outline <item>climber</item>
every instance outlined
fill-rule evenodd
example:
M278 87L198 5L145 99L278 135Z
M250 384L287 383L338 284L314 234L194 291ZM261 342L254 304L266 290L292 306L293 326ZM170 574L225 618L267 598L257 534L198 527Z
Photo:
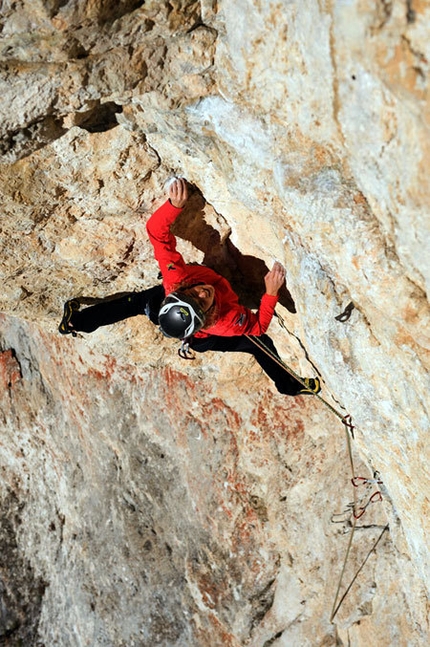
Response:
M275 358L280 358L271 339L265 334L273 315L278 298L278 292L285 280L285 270L279 262L265 276L266 293L262 297L259 310L255 313L240 304L228 281L209 268L201 265L187 265L176 249L176 240L169 228L181 212L188 199L188 186L184 179L175 179L169 187L169 198L147 221L147 230L163 279L163 285L154 287L139 293L134 293L99 303L80 311L81 300L73 299L65 303L63 319L59 327L61 334L76 333L76 331L91 332L100 326L107 325L138 314L146 314L153 323L158 323L162 332L167 336L185 340L194 351L244 352L253 355L281 393L292 395L320 392L319 378L304 378L305 387L287 373L274 359L251 341L250 336L257 336Z

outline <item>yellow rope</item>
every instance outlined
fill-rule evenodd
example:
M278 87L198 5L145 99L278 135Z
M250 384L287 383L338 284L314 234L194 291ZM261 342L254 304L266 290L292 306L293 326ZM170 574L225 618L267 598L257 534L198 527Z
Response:
M269 356L280 366L283 368L302 385L307 389L307 386L301 376L300 376L279 357L272 352L270 348L267 347L261 339L252 336L246 335L248 339ZM318 394L310 392L313 396L317 398L322 402L343 422L349 416L343 414L334 407L326 400Z

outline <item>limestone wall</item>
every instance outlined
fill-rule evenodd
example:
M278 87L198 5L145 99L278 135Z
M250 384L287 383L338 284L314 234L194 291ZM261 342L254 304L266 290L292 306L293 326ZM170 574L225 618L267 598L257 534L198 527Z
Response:
M420 646L428 643L429 533L429 229L429 3L424 0L381 2L354 0L346 2L229 0L111 1L5 0L1 5L0 183L2 202L0 273L1 491L1 639L10 645L198 646ZM270 332L282 356L300 375L320 375L325 400L354 420L353 460L356 475L380 474L383 501L370 506L358 523L338 600L367 556L367 561L331 623L331 615L351 529L351 470L344 428L337 417L315 398L281 396L251 358L207 353L188 363L177 358L177 346L142 316L73 340L56 332L64 300L75 295L101 296L154 286L158 273L144 227L149 214L164 200L166 182L173 175L185 176L198 190L175 228L185 259L209 264L229 278L246 304L257 306L264 272L277 259L286 265L288 294L284 293ZM335 319L351 304L350 318Z

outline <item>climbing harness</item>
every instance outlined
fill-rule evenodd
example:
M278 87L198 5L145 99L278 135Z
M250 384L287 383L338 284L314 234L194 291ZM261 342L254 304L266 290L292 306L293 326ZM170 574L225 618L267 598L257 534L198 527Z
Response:
M371 553L375 550L382 536L389 526L385 526L380 536L373 546L338 602L340 592L349 556L356 527L357 520L363 516L367 508L371 504L382 500L382 494L379 489L371 495L367 502L359 501L357 495L357 488L361 485L374 484L378 485L383 484L376 471L372 479L356 476L351 442L351 438L354 439L354 427L350 414L344 414L336 408L317 392L311 394L322 402L342 423L345 429L350 467L352 476L351 481L353 486L353 502L348 506L350 515L352 513L351 531L347 548L329 621L333 622L334 618ZM260 339L246 335L249 339L302 385L306 386L304 379L300 376L279 357L272 352ZM281 317L277 315L280 325L289 332ZM353 307L352 302L349 307L348 318Z

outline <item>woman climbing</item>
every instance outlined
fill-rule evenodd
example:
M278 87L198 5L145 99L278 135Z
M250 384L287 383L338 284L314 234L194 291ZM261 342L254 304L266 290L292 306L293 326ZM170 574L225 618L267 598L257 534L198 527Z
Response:
M210 268L200 265L187 265L176 247L176 239L169 229L184 208L188 198L188 186L184 179L175 179L169 188L169 198L147 221L147 232L154 249L154 254L161 270L163 285L96 304L81 311L80 306L83 300L73 299L65 304L63 318L58 329L63 335L77 331L91 332L100 326L107 325L138 314L146 314L154 323L158 323L162 332L167 336L183 340L196 352L216 351L225 352L243 352L253 355L265 372L274 382L279 392L290 395L320 392L319 378L304 378L302 384L289 375L276 360L279 356L271 339L265 334L271 321L278 298L278 292L285 280L285 269L277 261L264 278L266 290L256 313L241 305L229 282ZM269 354L251 340L254 336L259 338Z

